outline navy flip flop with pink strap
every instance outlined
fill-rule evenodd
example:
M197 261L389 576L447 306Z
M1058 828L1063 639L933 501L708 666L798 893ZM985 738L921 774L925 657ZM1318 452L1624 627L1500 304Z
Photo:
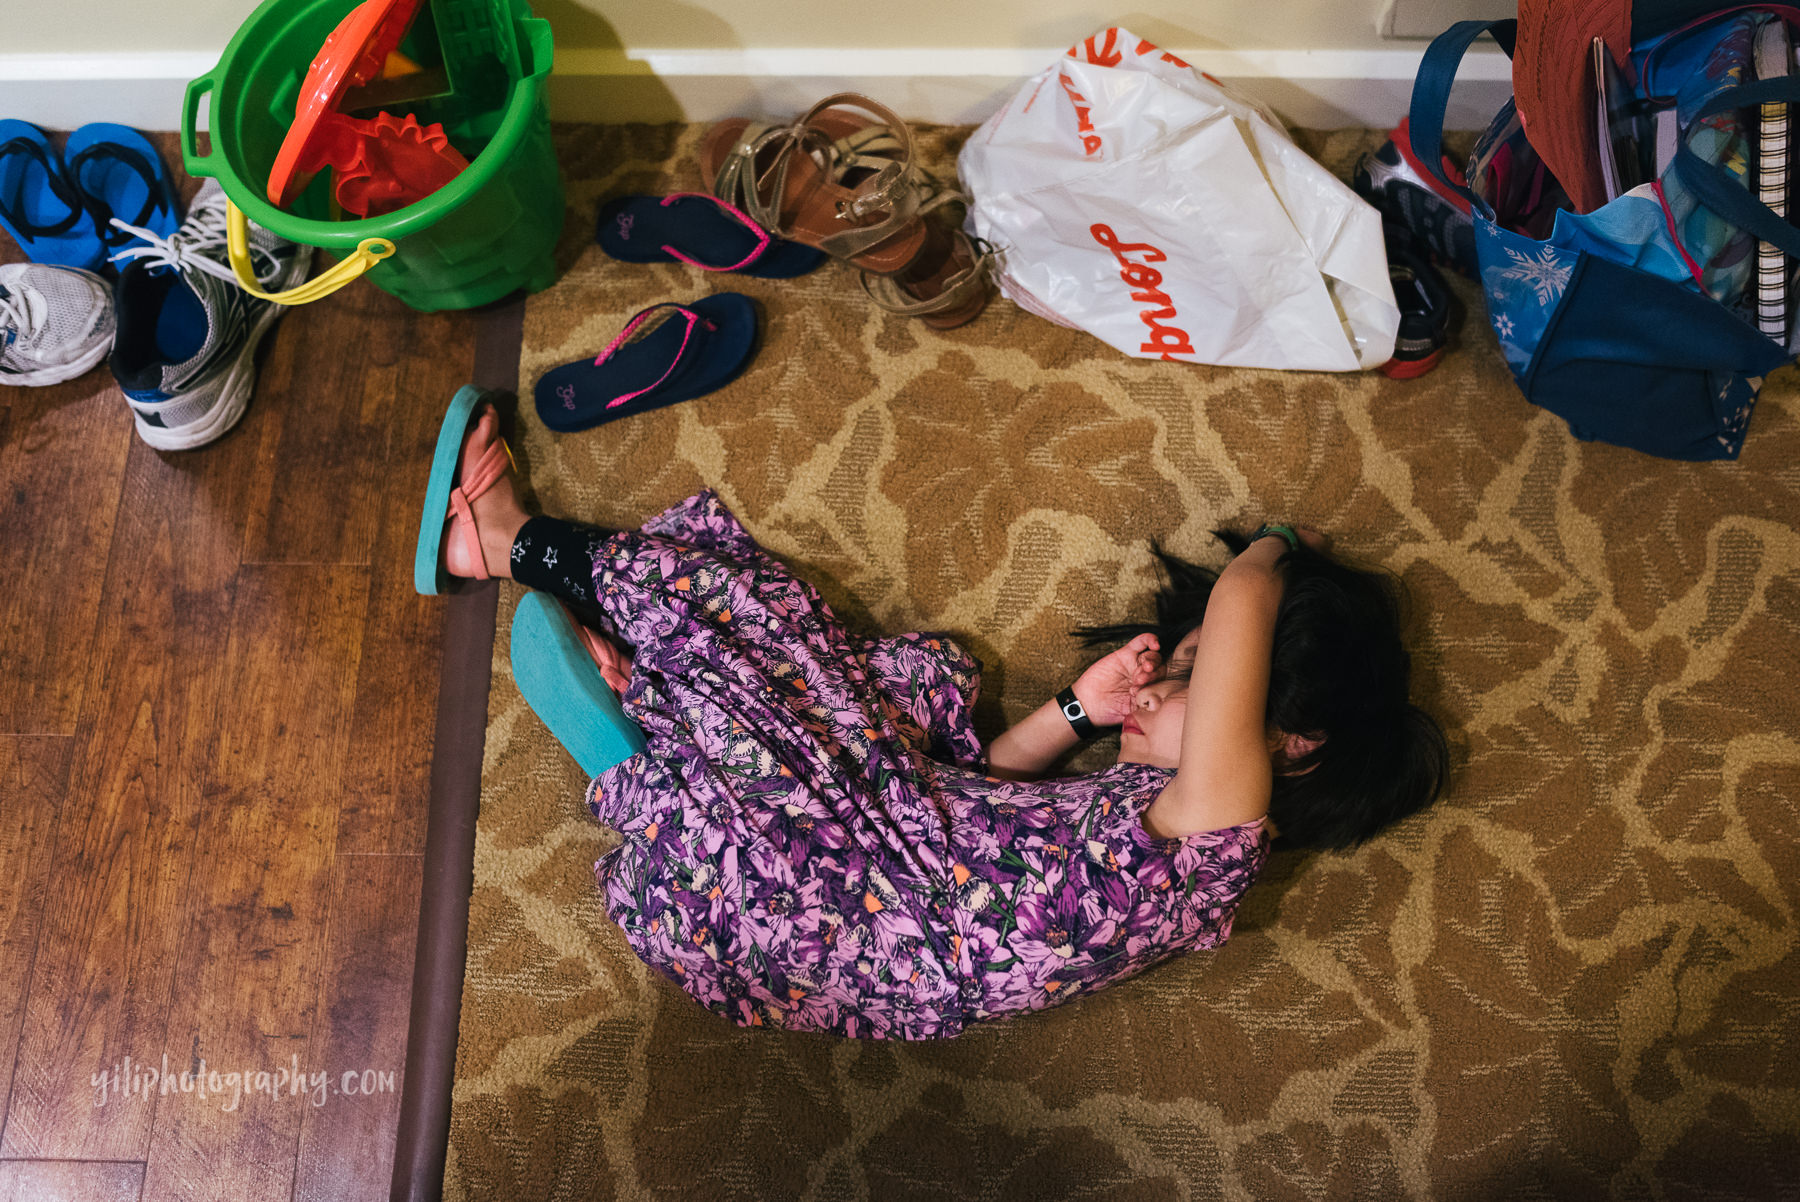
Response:
M595 239L607 255L623 262L642 263L680 261L707 271L738 273L759 278L792 278L814 271L827 257L820 250L772 236L741 210L708 194L687 192L664 196L634 195L616 198L600 208Z
M756 338L757 318L753 301L739 293L715 293L688 306L665 301L638 312L597 358L558 366L539 378L534 390L536 408L545 425L556 432L575 432L619 418L699 397L723 387L739 374L750 360Z

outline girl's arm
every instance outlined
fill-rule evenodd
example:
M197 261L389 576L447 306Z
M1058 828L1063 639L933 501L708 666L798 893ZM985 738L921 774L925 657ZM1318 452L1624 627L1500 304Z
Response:
M1237 825L1267 815L1273 777L1265 718L1274 630L1284 584L1276 562L1287 546L1280 536L1260 537L1224 569L1212 589L1195 652L1182 735L1180 762L1174 779L1145 812L1145 824L1150 833L1162 837L1175 837Z
M1047 701L1018 723L1009 728L993 741L988 750L988 775L1012 780L1036 780L1058 758L1076 746L1079 740L1072 726L1053 699Z
M1151 680L1160 664L1157 637L1143 633L1087 668L1072 687L1090 720L1098 727L1116 726L1129 714L1133 689ZM988 749L989 775L1018 780L1037 780L1053 763L1081 741L1053 698L997 737Z

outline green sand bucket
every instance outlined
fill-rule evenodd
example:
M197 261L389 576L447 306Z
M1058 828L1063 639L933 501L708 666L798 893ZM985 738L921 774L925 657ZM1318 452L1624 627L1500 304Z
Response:
M321 171L287 211L271 205L265 190L271 167L294 115L296 99L310 62L356 0L265 0L236 33L216 67L187 87L182 124L184 167L193 176L215 177L241 215L288 240L325 249L342 260L328 272L289 293L265 297L290 305L314 300L362 275L415 309L427 312L484 305L521 289L538 292L555 280L553 253L563 223L563 190L551 141L544 91L553 56L552 29L520 1L486 0L516 34L519 72L500 104L484 112L447 111L442 121L451 142L470 158L470 165L442 188L405 208L367 219L333 220L329 174ZM196 125L201 100L210 93L211 151L198 152ZM234 217L230 240L243 255L243 221Z

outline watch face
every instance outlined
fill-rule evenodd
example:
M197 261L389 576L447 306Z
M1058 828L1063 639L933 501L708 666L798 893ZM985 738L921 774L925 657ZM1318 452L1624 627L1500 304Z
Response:
M1056 700L1063 715L1075 730L1078 736L1084 739L1092 737L1094 727L1079 699L1073 694L1073 689L1069 688L1057 695Z

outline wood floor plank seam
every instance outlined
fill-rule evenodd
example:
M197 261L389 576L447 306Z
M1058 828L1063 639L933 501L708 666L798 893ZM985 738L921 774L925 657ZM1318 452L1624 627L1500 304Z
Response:
M14 1160L0 1160L0 1202L141 1202L145 1167L141 1161L97 1160Z
M139 1159L93 1158L21 1157L0 1157L0 1164L91 1164L114 1165L141 1165L146 1162Z
M369 570L374 566L372 560L366 558L359 560L348 560L321 558L295 559L289 558L262 558L247 558L241 561L245 567L334 567L339 568Z
M32 835L33 851L40 842L46 861L39 874L34 874L31 862L24 865L27 894L25 904L30 913L29 949L16 1004L18 1008L12 1033L5 1093L0 1095L0 1147L4 1146L6 1131L18 1071L19 1053L24 1034L25 1012L42 940L44 895L53 876L56 846L55 835L67 797L69 767L73 749L73 735L32 735L28 736L6 736L10 740L61 740L65 745L60 753L62 785L47 817L49 831L44 835Z

